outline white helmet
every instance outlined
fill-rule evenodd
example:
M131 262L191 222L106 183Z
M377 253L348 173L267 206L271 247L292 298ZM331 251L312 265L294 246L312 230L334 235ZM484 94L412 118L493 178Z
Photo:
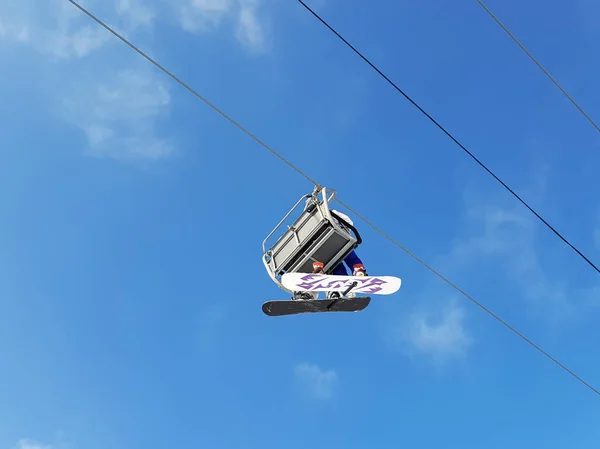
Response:
M330 211L337 215L341 218L346 222L352 226L354 226L354 224L352 220L346 215L345 214L333 209ZM335 220L335 217L334 218Z

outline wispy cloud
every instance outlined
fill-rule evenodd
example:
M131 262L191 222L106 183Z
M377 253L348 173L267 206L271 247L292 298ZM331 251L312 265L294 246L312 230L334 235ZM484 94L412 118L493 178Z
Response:
M519 204L509 199L494 199L467 189L465 196L465 208L459 223L460 231L447 253L441 257L436 265L445 274L458 282L461 286L494 283L505 297L503 301L513 301L522 312L532 314L538 323L550 324L554 326L572 324L581 318L582 311L587 307L600 305L597 294L600 288L600 283L592 276L587 283L584 275L576 274L563 262L567 257L575 261L577 256L553 235L527 210ZM527 197L534 198L538 208L544 201L549 183L540 181L539 176L532 180L533 184ZM600 238L599 233L590 226L594 236ZM547 179L549 171L545 170L542 179ZM489 304L494 298L487 298L482 301Z
M265 44L265 38L263 29L260 24L257 16L257 12L255 4L246 3L241 6L237 31L237 37L239 41L251 49L263 49Z
M311 398L319 400L326 400L332 397L335 385L338 380L338 375L336 371L332 370L324 370L317 365L308 363L301 363L295 367L294 372L296 380L303 389Z
M494 206L488 202L467 204L465 216L465 227L470 229L470 235L456 239L450 252L445 258L447 266L453 266L453 272L467 273L476 268L480 270L486 268L495 273L496 282L509 281L509 286L517 287L519 296L526 300L529 307L552 321L560 320L572 316L574 304L569 300L572 292L564 277L556 275L544 262L543 249L538 240L539 225L529 213L518 205L511 207Z
M65 1L57 0L42 3L31 0L23 0L18 2L3 2L0 6L0 36L22 43L27 43L41 53L58 59L81 58L98 49L108 42L110 37L104 30L93 24L69 3Z
M466 358L469 350L473 343L473 339L467 330L465 321L466 315L464 307L458 298L452 298L445 301L441 300L441 296L433 295L426 298L411 312L392 317L386 329L386 339L394 349L414 359L423 357L433 362L436 366L440 367L450 362Z
M253 52L265 48L266 39L264 27L259 17L261 6L259 0L176 0L172 2L141 0L80 0L79 3L90 10L119 31L130 37L140 29L152 27L160 13L176 14L183 29L192 33L203 33L214 32L221 29L221 25L226 24L231 33L235 35L240 43ZM85 57L115 39L106 30L99 26L70 3L64 0L51 0L41 3L34 0L21 0L17 2L0 2L0 38L29 43L42 53L61 59Z
M128 69L117 73L102 82L82 83L68 95L64 102L67 118L85 133L89 146L89 154L99 157L109 157L128 161L157 160L168 157L174 150L173 145L166 139L158 135L158 124L171 100L168 84L158 80L155 72L150 69Z
M555 326L571 324L580 316L581 308L600 305L598 298L600 284L583 285L580 279L572 282L562 263L557 263L556 252L564 249L557 244L558 249L548 245L549 236L542 234L541 225L526 209L508 199L494 200L480 192L466 189L463 212L457 222L458 233L445 252L438 255L432 263L435 268L494 310L494 301L512 301L521 312L534 314L536 321ZM418 291L415 309L406 311L389 322L386 336L407 355L421 354L430 357L438 363L465 358L477 338L469 332L466 312L470 306L468 299L458 295L445 302L440 301L448 296L448 286L437 282ZM542 176L534 177L528 198L537 197L537 204L543 202L543 195L548 186L546 169ZM478 290L484 288L487 293L485 298L478 298ZM488 285L495 285L498 294L490 293Z
M180 8L180 18L183 29L189 32L195 33L212 31L217 27L230 12L234 4L232 0L187 0L189 1Z
M59 64L52 67L57 71L64 70L72 77L77 76L77 83L67 83L56 85L53 97L62 98L62 110L67 120L81 130L87 138L88 146L87 153L94 156L109 157L122 160L149 161L163 159L173 152L173 145L157 135L156 126L171 100L166 84L158 79L154 72L146 68L141 69L129 62L119 71L114 68L115 62L106 65L108 54L84 63L95 69L73 73L77 68L71 60L83 58L97 51L114 39L106 30L96 24L65 0L53 0L40 4L31 0L24 0L19 2L5 2L0 6L3 34L30 47ZM140 26L149 26L154 15L142 0L112 0L108 2L89 0L80 2L91 10L98 9L100 16L106 16L108 21L119 21L125 32L134 33Z
M53 96L61 98L64 116L85 134L88 144L86 153L98 157L108 157L124 161L148 162L163 160L176 152L173 142L161 135L158 126L168 111L171 101L167 80L162 80L156 71L138 63L136 59L121 60L112 52L100 52L107 45L120 45L113 36L65 0L52 0L40 3L34 0L23 0L16 2L0 2L0 39L28 46L55 63L54 69L69 71L69 77L77 76L77 82L57 86ZM264 32L257 15L259 0L180 0L172 2L144 0L80 0L81 4L117 30L138 43L151 52L151 46L144 46L144 35L139 36L138 31L152 29L163 13L177 13L185 30L195 32L216 32L221 22L234 20L230 31L248 49L254 51L263 48L265 41ZM93 54L95 58L86 60L85 74L74 75L75 62Z
M116 11L119 15L127 20L129 28L146 27L151 26L156 16L156 12L149 6L148 1L140 0L116 0Z
M223 24L232 24L238 41L251 51L257 51L264 50L266 41L264 28L258 18L259 4L257 0L188 0L188 2L180 8L180 18L183 29L193 33L204 33L216 30Z
M14 446L14 449L52 449L52 445L49 445L38 442L30 439L25 438L20 440L19 440L16 446Z
M404 336L405 340L417 351L431 357L438 365L450 360L464 358L473 340L468 334L464 326L465 310L457 301L453 300L448 302L442 310L413 312L409 317Z

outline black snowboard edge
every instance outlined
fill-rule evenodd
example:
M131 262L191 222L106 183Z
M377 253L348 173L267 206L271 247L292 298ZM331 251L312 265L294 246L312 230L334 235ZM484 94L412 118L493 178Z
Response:
M358 312L364 310L370 303L372 297L366 296L351 298L342 298L335 301L331 299L305 300L274 300L263 303L262 308L263 312L269 316L280 316L293 315L307 313L336 312Z

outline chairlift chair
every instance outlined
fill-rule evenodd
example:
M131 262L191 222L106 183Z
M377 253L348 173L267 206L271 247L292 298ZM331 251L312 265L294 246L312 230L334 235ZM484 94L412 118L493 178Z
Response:
M281 276L286 273L313 273L313 262L317 261L324 264L324 272L329 273L349 255L362 241L361 236L353 225L331 211L329 206L336 193L333 189L329 193L326 188L317 186L312 193L302 196L292 208L263 241L263 263L271 279L282 289L293 294L293 292L283 286L281 282ZM303 211L293 224L267 249L267 243L280 229L286 221L298 208L304 200L305 204Z

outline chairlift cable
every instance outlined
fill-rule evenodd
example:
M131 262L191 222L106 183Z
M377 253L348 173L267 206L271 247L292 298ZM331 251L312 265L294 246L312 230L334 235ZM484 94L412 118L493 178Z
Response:
M476 0L492 18L509 36L523 51L557 87L569 100L589 122L593 125L596 130L600 132L600 127L583 109L566 91L558 82L527 49L514 35L499 19L486 5L482 0Z

